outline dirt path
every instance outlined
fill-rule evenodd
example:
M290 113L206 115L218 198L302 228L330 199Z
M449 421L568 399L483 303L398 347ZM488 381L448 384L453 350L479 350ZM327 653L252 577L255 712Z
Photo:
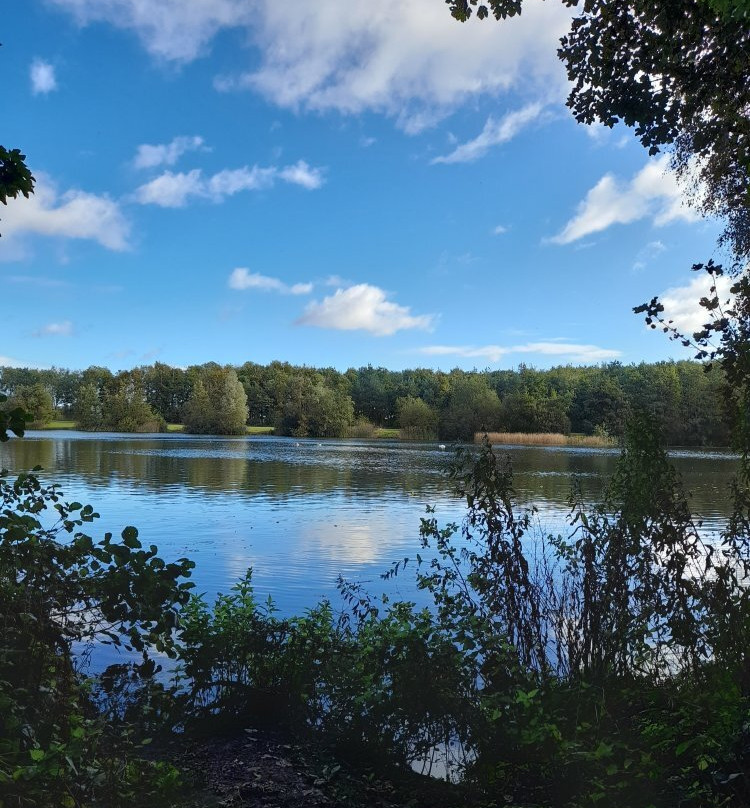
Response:
M254 730L246 730L238 736L188 743L173 761L196 784L198 795L192 804L204 808L363 808L428 808L460 805L455 800L456 792L444 783L408 774L398 789L389 781L350 771L341 766L324 764L314 748L284 742L278 737Z

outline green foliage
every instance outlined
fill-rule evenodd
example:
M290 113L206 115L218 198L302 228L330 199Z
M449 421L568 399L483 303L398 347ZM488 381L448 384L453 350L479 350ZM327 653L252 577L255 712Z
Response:
M231 368L217 365L206 365L201 370L185 407L184 418L185 431L196 434L211 434L244 435L248 415L247 397L235 371Z
M365 416L360 416L353 421L355 422L346 430L346 437L364 439L371 439L376 437L378 430Z
M597 429L602 430L609 435L622 437L628 409L625 395L620 385L610 376L603 374L598 374L584 380L576 389L570 409L571 423L573 431L588 434L596 434Z
M38 382L31 385L21 385L17 387L8 406L21 408L31 417L27 428L37 428L50 422L55 416L55 411L52 396L43 384Z
M657 420L669 444L725 446L729 443L729 421L721 404L722 368L689 361L626 365L615 362L597 367L558 367L542 371L522 365L517 371L452 371L448 374L427 369L394 372L366 367L340 373L331 369L315 369L274 362L267 366L247 362L235 371L247 396L250 424L279 429L284 434L315 437L352 435L355 421L365 419L375 427L391 428L399 423L399 401L406 398L424 402L412 414L416 421L402 436L450 439L456 435L454 387L476 390L480 403L488 386L500 399L499 425L505 431L544 433L548 432L622 435L625 417L631 409L644 410ZM61 414L77 418L82 429L128 431L162 431L162 417L173 423L179 422L198 379L217 365L194 366L185 370L158 363L113 375L108 369L93 367L81 372L56 369L0 368L0 388L12 395L21 387L40 384L50 391L55 407ZM136 413L131 417L112 417L111 409L122 413L122 398L131 398ZM202 392L203 404L197 408L198 416L210 406ZM470 441L473 436L468 425L458 430ZM355 434L366 438L370 428L358 428ZM152 414L142 412L144 399Z
M441 413L440 426L440 436L450 440L472 440L475 433L496 430L499 424L500 414L500 402L496 392L490 389L485 380L477 376L464 376L456 379L453 383L447 405Z
M328 601L320 604L301 617L280 619L271 600L256 600L250 572L226 595L220 595L211 610L201 598L194 598L185 610L179 633L181 663L179 701L188 729L208 723L214 727L285 726L296 734L316 731L343 756L370 765L377 759L403 765L418 760L427 760L435 746L466 738L467 723L460 717L468 673L461 654L449 637L439 633L428 610L416 611L412 603L395 603L380 615L375 609L361 609L336 618ZM350 602L356 600L356 589L342 587Z
M9 197L13 199L22 194L27 199L34 191L34 178L25 162L27 156L22 154L19 149L10 149L0 146L0 202L5 206Z
M402 437L411 440L429 440L437 437L438 425L438 417L436 412L420 398L409 396L397 399L396 405L398 416L398 421Z
M90 684L77 670L75 653L95 643L108 643L143 654L143 670L149 670L148 653L152 648L171 656L175 654L174 632L180 608L188 601L190 584L184 581L193 565L185 559L169 564L158 557L156 547L142 548L136 529L128 526L117 541L109 532L97 542L81 529L99 517L90 506L65 502L57 486L44 486L35 475L23 475L13 481L0 476L0 732L0 789L4 806L126 806L141 798L167 799L167 792L177 784L177 773L169 766L144 760L141 747L143 740L131 727L106 721L96 708Z
M351 398L342 390L327 386L323 377L317 373L305 372L288 376L279 390L279 401L276 418L275 433L297 437L344 437L354 420L354 410Z
M180 368L173 368L165 364L157 362L152 366L138 369L144 390L145 398L150 407L168 423L175 423L180 421L184 407L188 400L192 389L192 383L188 374Z
M21 407L14 407L2 406L0 409L0 442L6 442L9 438L8 432L11 432L19 437L23 436L26 425L26 414ZM6 405L8 398L5 394L0 394L0 405Z
M554 433L568 434L571 429L571 422L566 412L568 403L566 399L558 394L553 390L549 397L542 398L534 395L529 390L510 392L501 402L500 423L504 431L513 432Z
M280 618L272 602L256 599L250 574L210 608L198 597L187 606L180 631L181 674L178 701L186 727L285 726L298 737L311 732L340 756L363 765L429 767L438 759L465 792L486 804L581 806L746 805L748 684L746 672L750 625L750 596L744 584L748 568L747 534L733 526L722 539L722 552L702 540L677 477L660 446L654 426L638 419L627 429L626 447L603 504L590 510L573 500L568 537L540 536L531 513L515 506L511 467L486 444L477 456L462 451L452 475L469 508L463 525L440 525L432 512L423 521L416 571L418 587L432 598L431 608L373 598L356 585L340 585L348 609L337 617L326 601L300 618ZM404 574L407 559L394 565L386 577Z
M418 581L435 599L439 626L455 637L476 665L476 700L489 724L477 727L470 773L499 797L509 793L516 802L578 806L603 801L609 805L720 805L741 788L747 765L740 752L748 706L745 675L750 611L745 579L748 562L747 530L727 529L719 556L713 543L703 543L691 517L677 477L661 449L653 427L641 420L630 427L625 451L604 503L591 512L574 501L570 538L535 536L530 512L515 513L510 467L485 447L476 460L465 454L455 476L470 508L457 542L455 524L441 528L433 517L423 521L423 542L434 554Z
M115 378L108 372L101 374L90 373L88 381L83 382L79 388L74 412L78 429L90 431L141 432L166 432L166 424L162 416L155 413L146 400L141 378L136 371L119 373Z
M105 416L99 390L95 383L86 383L79 388L76 405L74 412L78 428L87 431L98 431L106 429L105 424Z
M201 597L193 597L184 611L179 631L181 699L193 721L202 721L218 713L223 724L247 722L275 726L293 722L298 725L313 722L322 709L323 694L321 690L327 660L332 661L336 635L331 607L325 601L302 618L283 619L278 617L272 601L260 602L256 599L250 572L233 587L229 595L220 595L211 610Z

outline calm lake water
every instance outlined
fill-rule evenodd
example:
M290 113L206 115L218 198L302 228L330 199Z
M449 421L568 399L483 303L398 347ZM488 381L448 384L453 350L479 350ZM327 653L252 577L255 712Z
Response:
M190 556L196 563L193 581L210 598L227 589L251 566L259 596L272 595L283 613L301 612L323 596L334 595L337 576L369 582L368 587L377 594L387 587L378 576L393 562L419 550L419 525L427 504L435 505L440 522L461 521L464 506L453 494L445 475L453 453L434 444L350 440L324 441L258 437L227 438L168 435L133 436L62 432L33 433L0 446L0 465L17 473L41 464L43 479L61 484L66 500L90 503L102 516L90 531L96 536L134 524L144 544L157 544L164 559ZM537 505L540 527L551 532L564 532L572 477L578 477L586 499L596 502L617 458L618 451L537 447L509 447L519 500ZM728 511L727 487L738 463L729 452L674 451L672 457L692 498L693 510L710 530L719 529ZM409 597L414 595L410 574L388 586L389 591Z

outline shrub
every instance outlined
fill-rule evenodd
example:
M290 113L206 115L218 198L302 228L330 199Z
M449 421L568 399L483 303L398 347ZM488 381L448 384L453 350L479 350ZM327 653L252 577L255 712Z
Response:
M125 528L120 541L107 534L98 542L78 529L98 517L90 506L64 502L57 486L44 486L35 475L23 475L13 481L0 477L0 709L0 787L4 806L125 806L146 795L166 799L178 780L173 767L145 760L139 748L143 740L128 725L108 723L95 706L90 684L79 672L73 646L80 652L91 643L112 643L141 653L147 671L149 647L174 655L173 631L180 607L187 601L190 584L183 581L193 564L184 559L168 564L158 558L156 548L143 549L133 527ZM48 528L50 512L56 513L57 521Z
M196 434L244 435L248 414L246 393L233 368L208 365L202 368L200 376L196 381L184 411L184 427L186 432Z
M397 399L397 407L398 421L401 431L401 437L408 440L429 440L437 437L438 417L436 412L420 398L408 396Z

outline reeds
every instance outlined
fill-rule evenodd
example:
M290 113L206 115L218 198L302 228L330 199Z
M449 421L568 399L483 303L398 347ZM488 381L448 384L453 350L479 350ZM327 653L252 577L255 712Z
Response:
M492 432L486 434L491 444L554 446L566 446L600 448L616 446L616 440L610 437L594 435L590 436L574 434L566 435L559 433L534 433L512 432ZM484 433L475 433L474 442L480 442L484 438Z

